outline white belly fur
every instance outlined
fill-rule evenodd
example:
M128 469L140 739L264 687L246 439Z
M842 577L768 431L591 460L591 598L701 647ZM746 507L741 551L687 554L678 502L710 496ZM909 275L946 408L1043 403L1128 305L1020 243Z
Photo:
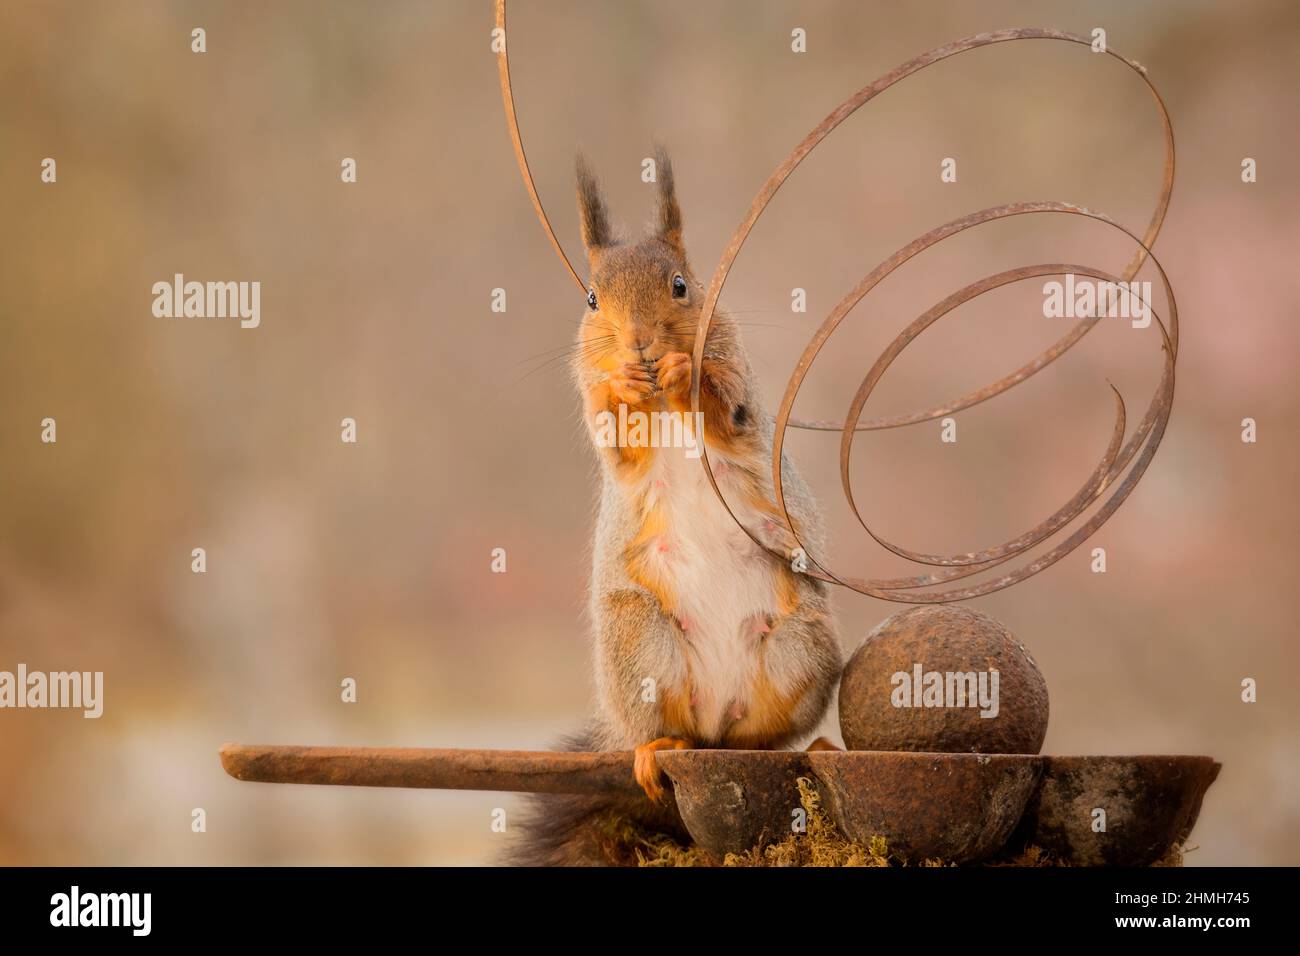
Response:
M650 498L664 510L668 531L667 550L654 550L653 557L679 602L677 616L685 625L687 654L694 683L693 705L698 733L705 740L720 740L723 731L748 708L758 661L759 640L752 625L758 616L777 614L776 584L769 560L723 508L709 485L699 458L688 458L682 448L660 448L648 476ZM762 521L744 505L728 477L726 460L711 450L710 462L728 502L749 528Z

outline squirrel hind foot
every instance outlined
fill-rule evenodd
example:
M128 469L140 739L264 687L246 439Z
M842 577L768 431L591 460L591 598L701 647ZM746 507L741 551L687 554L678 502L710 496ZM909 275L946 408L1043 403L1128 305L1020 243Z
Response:
M652 803L661 804L665 801L666 797L663 785L663 774L655 759L655 753L660 750L672 749L677 750L694 748L693 742L685 738L675 737L661 737L638 746L634 749L634 774L636 780Z

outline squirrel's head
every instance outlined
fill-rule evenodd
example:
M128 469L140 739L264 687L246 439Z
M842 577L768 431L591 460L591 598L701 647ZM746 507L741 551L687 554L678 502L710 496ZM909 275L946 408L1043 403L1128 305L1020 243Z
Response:
M593 350L605 359L627 361L654 361L668 352L691 350L704 292L691 270L683 242L681 215L675 192L672 168L667 152L658 147L655 162L659 206L652 228L639 242L624 242L615 238L598 182L581 155L577 161L577 189L582 237L589 265L588 307L583 320L582 340L605 346Z

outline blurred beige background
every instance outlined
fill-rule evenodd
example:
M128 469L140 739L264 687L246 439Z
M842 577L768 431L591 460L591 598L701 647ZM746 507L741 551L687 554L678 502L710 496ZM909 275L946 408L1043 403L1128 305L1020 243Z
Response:
M494 857L491 809L515 804L508 795L253 786L225 778L215 756L222 741L539 748L582 719L590 700L582 612L595 479L564 368L543 354L570 342L582 303L537 225L516 169L499 103L489 0L397 3L4 3L0 17L0 668L104 670L107 708L98 722L67 711L0 711L0 862L11 864L482 863ZM1178 183L1157 252L1174 280L1184 322L1177 395L1169 435L1137 492L1089 545L1031 581L975 603L1009 624L1034 651L1052 690L1048 752L1208 752L1225 766L1205 805L1188 864L1300 863L1295 555L1298 527L1296 244L1300 8L1286 2L1208 3L513 2L510 39L518 109L538 187L570 255L581 256L571 195L574 151L585 149L603 176L617 218L635 230L652 212L639 164L657 137L672 149L695 268L706 278L759 186L788 150L845 96L914 54L966 34L1007 26L1106 27L1111 46L1145 65L1170 106L1179 148ZM793 176L756 230L726 287L773 405L809 332L859 275L924 230L969 211L1016 199L1061 199L1102 210L1141 232L1158 186L1160 146L1154 111L1137 76L1078 47L1039 41L976 51L927 70L859 111ZM978 548L1015 535L1069 497L1104 450L1111 419L1106 380L1123 390L1135 422L1157 381L1159 337L1106 322L1062 362L996 401L960 414L958 444L940 445L936 424L863 437L855 454L857 495L881 534L922 551ZM796 412L839 417L865 368L904 323L965 282L1020 263L1071 259L1117 272L1131 252L1101 225L1041 216L974 230L907 266L862 304L816 369ZM961 394L1018 366L1066 327L1041 317L1041 291L1028 283L984 297L923 337L887 375L868 413L905 412ZM903 569L850 528L835 469L836 435L792 435L789 446L828 510L836 567L882 577ZM178 272L197 280L260 280L262 324L154 318L150 286ZM895 607L846 592L836 595L846 652ZM1089 572L1090 547L1107 548L1109 573ZM342 157L358 159L359 183L339 183ZM1242 677L1259 680L1259 703L1239 702ZM939 160L957 158L958 183L939 183ZM342 417L358 420L359 444L339 442ZM493 547L508 549L508 574L488 572ZM1260 422L1257 445L1239 441L1244 416ZM790 313L794 286L808 289L809 313ZM1239 181L1244 156L1258 159L1259 183ZM57 445L38 440L45 416L58 419ZM808 53L789 52L792 28L807 29ZM359 681L357 704L339 702L345 676ZM190 573L193 547L207 548L207 574ZM508 312L489 311L492 288L508 289ZM45 156L57 158L57 185L38 179ZM207 53L189 52L193 27L207 29ZM190 832L194 807L207 810L207 833Z

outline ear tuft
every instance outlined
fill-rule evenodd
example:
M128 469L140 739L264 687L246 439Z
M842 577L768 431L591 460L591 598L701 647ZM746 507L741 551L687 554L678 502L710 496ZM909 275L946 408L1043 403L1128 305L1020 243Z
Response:
M675 192L674 176L670 158L666 150L662 145L656 144L655 151L656 172L659 189L658 233L661 238L675 248L684 252L682 241L682 218Z
M582 239L589 255L593 250L613 244L613 238L605 203L601 194L599 185L584 156L579 154L576 161L577 194L578 198Z

